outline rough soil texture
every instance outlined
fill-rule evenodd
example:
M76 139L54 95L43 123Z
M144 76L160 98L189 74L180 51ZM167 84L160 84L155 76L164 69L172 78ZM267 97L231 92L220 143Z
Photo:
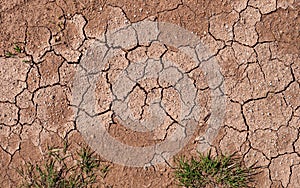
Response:
M69 0L43 0L39 1L1 0L0 5L0 88L0 187L16 187L21 180L15 169L28 161L42 161L48 145L63 146L64 139L71 144L70 153L86 144L74 121L74 114L72 108L72 82L79 63L85 51L94 40L103 40L102 33L122 26L143 20L162 21L178 25L196 34L215 56L219 63L226 87L227 106L224 122L211 148L215 151L229 154L237 150L248 166L254 163L263 171L255 177L254 187L299 187L300 161L300 17L300 0L230 0L220 1L190 0L156 1L108 0L104 1L88 0L73 1ZM156 165L145 168L126 167L107 162L110 169L106 177L99 183L99 187L178 187L173 176L172 163ZM128 63L148 57L155 59L163 54L171 60L180 63L189 59L176 53L176 49L167 48L154 43L146 49L141 47L116 57L110 64L104 81L100 79L97 88L99 109L106 110L109 97L105 92L120 70L126 69ZM172 120L167 120L159 129L149 133L135 132L121 125L107 116L109 123L108 132L117 139L131 146L144 146L163 141L172 130ZM188 74L194 79L198 89L199 100L204 109L198 129L189 143L178 155L195 155L197 150L198 135L204 132L207 126L205 121L209 114L210 97L207 85L200 70L194 69ZM139 83L140 87L131 91L129 105L137 118L143 118L143 112L147 102L156 99L163 88L168 88L167 83L159 83L155 80ZM167 105L166 110L176 121L178 104L170 101L177 97L171 89L165 89L163 99ZM14 49L17 44L21 49L21 54ZM191 68L188 64L184 64L187 71Z

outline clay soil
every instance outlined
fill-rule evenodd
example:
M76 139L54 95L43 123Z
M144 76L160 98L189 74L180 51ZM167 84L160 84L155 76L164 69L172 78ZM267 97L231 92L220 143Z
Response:
M49 145L62 146L65 140L69 143L71 154L87 144L74 121L74 112L72 108L72 86L74 75L87 48L96 40L101 40L102 33L122 26L144 20L167 22L177 25L197 35L209 49L217 60L226 85L226 111L223 123L210 149L214 152L228 154L237 151L247 166L255 164L260 167L261 173L254 177L253 187L286 187L295 188L300 186L300 21L300 0L226 0L222 1L212 0L155 0L151 1L135 0L0 0L0 170L0 187L16 187L20 182L20 176L16 172L16 168L24 165L26 161L41 163ZM173 162L150 166L143 168L122 166L102 159L110 167L107 175L99 181L98 187L178 187L173 175ZM142 147L163 141L172 127L163 128L153 133L141 133L133 131L121 125L115 120L107 128L109 133L117 139L129 145ZM197 152L198 136L204 133L207 127L206 122L210 110L209 105L210 96L201 71L193 70L189 75L200 83L199 88L200 101L204 109L198 129L189 142L177 155L195 156ZM138 90L132 90L132 98L144 101L150 96ZM187 59L177 56L170 47L165 54L174 61ZM121 70L125 66L120 59L117 64L112 64L111 70ZM143 50L137 49L133 54L133 58L145 55ZM176 103L171 103L170 114L176 116ZM132 106L140 105L140 103L133 101ZM132 58L127 53L126 58ZM102 88L101 82L97 87ZM166 50L158 46L157 49ZM16 50L17 45L21 51Z

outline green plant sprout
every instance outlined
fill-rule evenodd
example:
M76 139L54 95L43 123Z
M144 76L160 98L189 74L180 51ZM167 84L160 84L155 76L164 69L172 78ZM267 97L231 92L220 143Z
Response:
M176 159L176 163L175 178L179 181L181 186L189 187L193 188L208 187L224 187L235 188L250 187L249 183L252 181L252 177L256 174L255 171L254 165L252 165L248 168L244 166L241 159L234 154L227 156L221 155L214 157L211 156L210 150L207 155L199 154L199 158L196 159L186 160L184 158Z
M29 162L26 163L25 167L16 169L23 179L23 181L20 187L25 187L32 188L30 187L47 188L81 188L92 187L97 181L98 177L96 172L101 172L104 174L106 174L108 170L108 166L104 166L105 172L99 169L100 165L100 161L94 156L94 152L87 148L82 148L76 152L77 155L76 164L71 165L71 155L67 154L67 144L62 148L48 147L48 153L43 164L40 165Z

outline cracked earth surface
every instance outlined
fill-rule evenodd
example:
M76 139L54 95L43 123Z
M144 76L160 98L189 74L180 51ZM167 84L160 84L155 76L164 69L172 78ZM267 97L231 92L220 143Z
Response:
M143 20L172 23L194 33L211 52L208 58L213 57L218 61L225 86L226 106L224 121L210 147L215 152L230 153L237 151L248 167L254 163L263 171L255 177L254 187L299 187L300 161L300 13L300 2L296 0L273 0L259 1L251 0L199 1L187 0L139 1L52 0L32 1L0 1L0 23L3 28L0 32L0 161L1 168L0 179L0 187L16 187L20 179L15 169L28 161L42 162L48 145L63 146L63 140L71 143L70 153L74 153L78 148L87 144L82 135L79 126L75 123L74 104L72 93L74 78L81 65L86 50L96 41L104 41L103 34L118 28L128 26ZM205 79L205 73L185 54L180 52L176 47L163 45L155 41L145 45L138 45L122 51L108 61L98 78L95 90L97 101L96 113L106 126L107 132L121 142L131 146L145 147L163 142L173 133L179 121L180 102L185 100L177 91L176 84L185 77L191 78L197 92L194 98L202 108L196 130L187 144L177 155L196 155L200 137L207 131L210 115L211 97L209 87ZM99 182L99 187L177 187L172 172L173 162L153 165L144 168L124 166L105 161L111 167L106 177ZM131 112L130 116L139 122L148 118L150 109L155 107L155 101L162 101L164 107L156 108L166 114L166 119L160 120L158 128L146 132L139 123L134 123L128 127L123 125L129 115L125 113L128 108ZM127 85L118 84L119 75L126 72ZM126 101L127 105L123 110L113 106L117 101ZM160 62L161 59L174 62L181 69ZM15 45L21 48L20 54L14 49ZM159 78L148 76L152 73L157 73ZM140 79L148 75L146 79Z

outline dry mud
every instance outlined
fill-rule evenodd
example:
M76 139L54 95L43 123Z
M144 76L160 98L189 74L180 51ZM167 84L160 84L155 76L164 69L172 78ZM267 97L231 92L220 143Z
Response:
M104 1L88 0L43 0L39 1L1 0L0 5L0 90L0 187L15 187L21 179L15 170L26 161L41 162L49 144L63 147L63 140L71 144L70 152L74 153L77 149L87 144L75 120L72 92L74 78L86 51L93 42L103 40L103 35L109 31L145 20L172 23L194 33L209 50L220 66L220 71L225 85L226 107L224 120L209 148L214 151L229 154L237 150L248 166L254 163L261 168L262 173L255 177L254 187L289 187L294 188L300 186L300 141L299 137L300 119L300 2L296 0L229 0L221 1L191 0L156 1L108 0ZM193 65L193 60L173 47L153 42L147 46L138 46L129 50L125 50L110 60L99 78L95 92L98 100L97 111L109 134L126 145L144 147L162 143L176 128L179 116L180 96L173 87L185 75L193 80L198 95L194 97L201 109L197 128L188 143L177 155L196 155L199 142L199 135L206 133L210 111L211 97L208 85L205 80L205 75L198 67ZM110 169L106 177L99 182L99 187L177 187L172 172L173 162L151 165L144 167L130 167L116 164L106 161ZM131 110L133 118L140 120L146 118L152 101L161 100L165 104L164 111L167 115L159 128L148 132L135 131L123 125L121 119L112 115L114 111L110 104L114 101L113 97L121 97L125 87L132 88L127 94L127 106ZM171 66L160 74L162 79L150 79L137 81L140 75L136 74L142 66L134 62L147 61L147 67L161 58L174 62L183 69L177 69ZM117 85L117 76L124 70L128 73L128 77L137 84L132 86ZM21 54L14 49L17 44L21 49Z

